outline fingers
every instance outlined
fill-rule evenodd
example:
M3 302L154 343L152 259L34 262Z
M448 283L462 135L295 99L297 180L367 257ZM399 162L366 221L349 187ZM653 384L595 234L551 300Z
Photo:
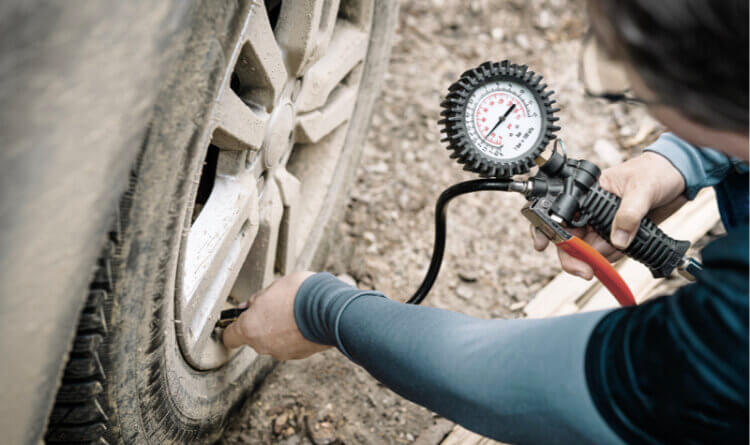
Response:
M664 157L656 153L646 152L619 165L603 171L600 180L601 187L623 198L615 217L610 237L613 245L620 249L625 249L629 246L636 234L641 221L651 209L672 204L682 193L685 188L684 179L679 171ZM671 211L677 207L670 207Z
M222 340L225 346L229 349L233 349L241 346L247 343L246 338L240 327L241 323L239 319L238 320L229 325L226 329L225 327L222 337Z
M549 244L549 239L538 229L533 226L529 226L535 250L542 252ZM569 228L568 231L574 235L579 237L583 237L586 232L584 229L576 228Z
M563 269L564 270L569 273L577 276L586 280L591 280L594 276L594 270L585 262L573 257L560 249L557 249L558 256Z
M613 245L622 250L626 249L630 244L635 236L639 227L641 221L646 215L651 207L653 200L652 191L648 188L640 187L636 185L624 193L622 199L620 206L614 218L612 230L610 237Z
M249 312L247 311L242 313L238 319L224 329L222 336L222 340L225 346L230 349L238 347L248 343L248 335L241 329L243 317L249 317ZM237 309L245 309L251 306L256 299L261 295L263 290L252 295L248 300L241 302L237 305Z
M614 262L620 259L624 255L594 231L590 231L585 233L575 233L575 235L580 237L581 239L603 255L609 262ZM580 277L586 280L590 280L595 276L593 268L586 263L558 249L558 254L563 270L569 273Z
M591 232L587 233L583 240L589 244L611 262L612 261L618 259L622 256L621 252L615 248L609 243L595 232Z
M299 330L294 313L294 303L298 290L302 284L313 272L298 272L276 280L272 285L255 295L243 306L250 307L238 319L224 330L222 337L224 345L228 348L236 348L243 345L248 345L260 354L268 354L280 359L288 359L304 357L320 350L320 346L306 339Z
M530 228L531 236L533 240L535 250L540 252L545 250L549 243L549 240L537 229L533 226L529 226Z
M591 280L594 276L594 271L587 263L571 256L560 249L557 249L558 256L563 270L586 280Z

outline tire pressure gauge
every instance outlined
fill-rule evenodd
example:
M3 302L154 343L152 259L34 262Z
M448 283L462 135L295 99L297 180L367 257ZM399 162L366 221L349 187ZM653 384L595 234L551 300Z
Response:
M450 88L450 93L442 104L443 109L440 123L449 149L453 151L452 156L467 169L486 177L506 178L528 172L559 128L552 124L559 119L553 115L560 109L551 108L555 101L551 98L553 91L547 90L541 75L537 75L525 65L516 65L506 60L499 63L487 62L472 70L467 71Z
M465 181L449 187L438 198L435 209L435 243L429 267L422 284L406 303L420 304L429 293L439 273L445 251L447 206L455 197L481 191L521 192L529 202L521 211L531 224L566 253L590 265L595 275L623 306L635 305L636 301L630 289L614 267L596 250L567 230L571 227L589 226L609 242L614 216L620 205L620 198L600 187L599 180L601 169L586 159L569 159L564 149L543 153L557 131L553 94L542 81L542 76L530 71L526 65L516 65L506 60L499 63L485 63L465 73L452 86L443 103L440 124L451 154L464 168L488 178ZM685 255L691 243L672 239L647 218L643 218L632 244L622 252L650 268L655 277L667 277L676 269L694 276L702 267L698 261ZM232 322L244 309L223 311L218 327L223 327ZM527 173L535 165L540 166L538 174L522 180L511 180L511 176Z
M411 304L420 304L428 294L438 275L445 250L447 206L455 197L481 191L521 192L528 202L520 211L535 228L568 254L590 265L595 275L623 307L637 303L627 284L612 265L598 251L567 230L573 227L591 226L602 238L609 241L613 220L621 201L619 197L603 189L599 183L601 171L591 160L568 158L561 141L554 150L544 151L559 129L551 90L547 91L541 75L537 75L525 65L516 65L506 60L499 63L485 63L465 73L452 85L444 102L440 124L452 156L465 168L487 178L461 182L446 189L438 198L435 209L435 242L431 262L422 284L407 302ZM622 252L649 267L655 277L667 277L676 269L693 276L702 268L698 261L685 255L691 243L670 238L651 220L644 218L632 243ZM539 165L539 173L524 179L510 179L515 175L527 173L535 165Z

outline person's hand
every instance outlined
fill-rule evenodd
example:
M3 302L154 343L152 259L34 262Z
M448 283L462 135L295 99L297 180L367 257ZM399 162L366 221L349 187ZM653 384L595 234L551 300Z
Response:
M307 278L314 274L313 272L297 272L276 281L269 287L253 297L249 303L249 309L242 314L237 321L228 326L224 331L223 336L224 345L228 348L235 348L247 344L260 354L268 354L280 360L300 359L329 348L329 346L321 345L307 340L299 330L294 314L294 302L298 289Z
M685 189L684 179L677 169L663 156L650 152L646 152L621 164L603 171L600 180L601 187L622 198L621 206L615 216L610 237L613 245L622 251L629 246L636 234L641 220L647 215L653 220L658 223L670 215L687 201L682 195ZM578 229L570 228L569 232L585 241L612 263L621 257L622 253L603 239L590 227ZM594 277L594 270L587 264L558 249L558 254L563 270L588 280ZM543 251L549 243L548 239L537 230L532 230L535 250Z

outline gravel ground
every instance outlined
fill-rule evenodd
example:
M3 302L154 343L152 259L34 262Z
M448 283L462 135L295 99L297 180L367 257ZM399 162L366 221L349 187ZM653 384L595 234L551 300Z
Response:
M654 138L660 128L639 109L607 105L585 98L578 77L579 42L587 27L583 0L404 0L390 68L350 202L328 269L354 278L361 288L376 288L395 299L407 299L421 281L432 253L434 201L442 190L453 183L473 178L447 157L437 124L442 96L463 71L486 61L507 59L528 65L547 79L561 108L560 135L565 141L570 156L590 159L603 167L620 162ZM326 444L330 443L373 444L411 443L439 420L437 416L391 392L333 350L307 360L281 364L269 376L264 386L245 406L221 441L227 443ZM561 270L553 250L538 254L531 246L528 224L518 212L524 201L519 195L482 193L460 198L450 209L448 245L442 273L426 304L486 318L520 318L523 306Z

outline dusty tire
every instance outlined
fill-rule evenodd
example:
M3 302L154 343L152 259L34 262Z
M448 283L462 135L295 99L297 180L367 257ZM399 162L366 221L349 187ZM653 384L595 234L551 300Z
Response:
M168 443L208 443L217 440L229 415L265 376L274 362L243 351L217 369L199 370L186 361L180 349L175 322L176 274L184 248L186 223L193 211L196 182L206 155L205 135L209 124L208 111L226 77L232 38L241 26L237 18L247 3L206 1L196 8L186 52L174 68L159 99L148 134L131 175L129 188L123 197L109 243L102 256L78 329L78 333L46 435L47 442ZM372 110L386 66L396 14L396 1L375 1L372 19L372 32L354 112L326 199L297 263L297 267L315 267L324 259L320 247L329 235L330 221L338 216L361 153Z

